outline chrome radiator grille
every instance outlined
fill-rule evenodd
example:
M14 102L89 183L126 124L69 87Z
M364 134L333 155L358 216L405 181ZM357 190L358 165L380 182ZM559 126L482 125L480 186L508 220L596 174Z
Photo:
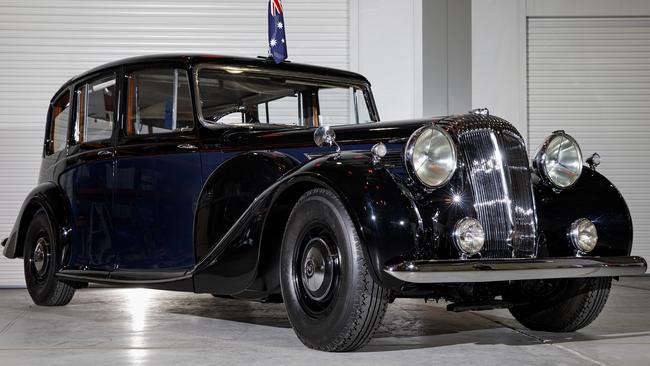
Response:
M536 218L527 153L519 135L507 129L499 130L484 127L476 129L470 129L459 133L460 148L469 174L472 193L478 218L485 230L486 240L482 254L484 258L528 257L536 255Z

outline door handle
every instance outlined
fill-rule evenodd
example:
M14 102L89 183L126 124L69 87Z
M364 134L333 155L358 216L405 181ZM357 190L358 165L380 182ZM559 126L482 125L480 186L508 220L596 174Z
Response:
M96 153L98 154L96 155L101 156L112 155L112 151L108 150L102 150Z
M195 150L199 148L196 145L187 143L182 143L184 144L179 144L178 143L177 148L181 149L190 150Z

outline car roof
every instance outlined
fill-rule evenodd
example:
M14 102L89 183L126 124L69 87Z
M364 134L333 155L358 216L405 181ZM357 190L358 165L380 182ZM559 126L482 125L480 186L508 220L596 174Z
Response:
M88 76L118 67L138 64L155 63L183 63L191 65L204 64L212 64L245 67L257 67L269 70L278 70L289 73L293 72L305 74L312 74L316 80L320 76L333 78L352 79L370 85L369 81L363 76L357 73L333 68L289 62L285 62L277 64L271 59L264 57L259 57L255 58L208 54L157 54L127 58L110 62L84 72L72 78L62 86L57 95L63 90L67 88Z

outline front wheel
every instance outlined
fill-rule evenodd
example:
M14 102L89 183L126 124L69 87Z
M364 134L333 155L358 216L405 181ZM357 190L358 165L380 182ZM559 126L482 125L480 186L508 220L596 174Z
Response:
M596 319L604 307L607 300L611 285L611 278L604 277L602 278L585 278L525 281L516 281L511 284L509 292L504 298L516 304L522 304L510 308L511 314L523 325L533 330L556 332L572 332L585 327Z
M326 351L351 351L362 347L369 342L384 316L389 298L389 291L375 283L368 270L368 266L354 225L344 206L335 194L326 189L314 189L304 194L295 205L288 220L283 239L281 257L281 289L289 319L299 339L308 347Z
M75 292L75 287L68 283L60 281L55 277L57 269L57 255L56 238L45 211L39 209L33 217L26 233L24 247L24 271L27 288L30 295L34 303L38 305L49 306L60 306L68 304L71 300Z

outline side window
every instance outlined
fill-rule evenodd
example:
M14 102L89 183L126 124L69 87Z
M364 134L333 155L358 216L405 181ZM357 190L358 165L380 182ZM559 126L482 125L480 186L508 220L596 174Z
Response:
M76 93L77 101L77 115L73 137L74 143L80 143L98 141L109 139L112 135L113 125L115 117L115 77L111 76L94 81L86 84L77 89Z
M49 138L49 145L46 152L49 154L62 150L66 147L70 112L70 93L66 92L55 101L52 107Z
M178 69L155 69L129 73L127 81L128 93L127 114L124 129L126 136L167 133L192 130L194 125L194 119L188 79L186 71Z
M329 126L371 122L371 118L367 106L367 102L362 90L350 87L351 88L321 88L319 91L319 118L321 125L327 125Z
M259 121L262 123L270 123L292 125L298 126L301 125L300 106L302 102L302 94L298 94L289 96L269 101L258 105L259 117Z

